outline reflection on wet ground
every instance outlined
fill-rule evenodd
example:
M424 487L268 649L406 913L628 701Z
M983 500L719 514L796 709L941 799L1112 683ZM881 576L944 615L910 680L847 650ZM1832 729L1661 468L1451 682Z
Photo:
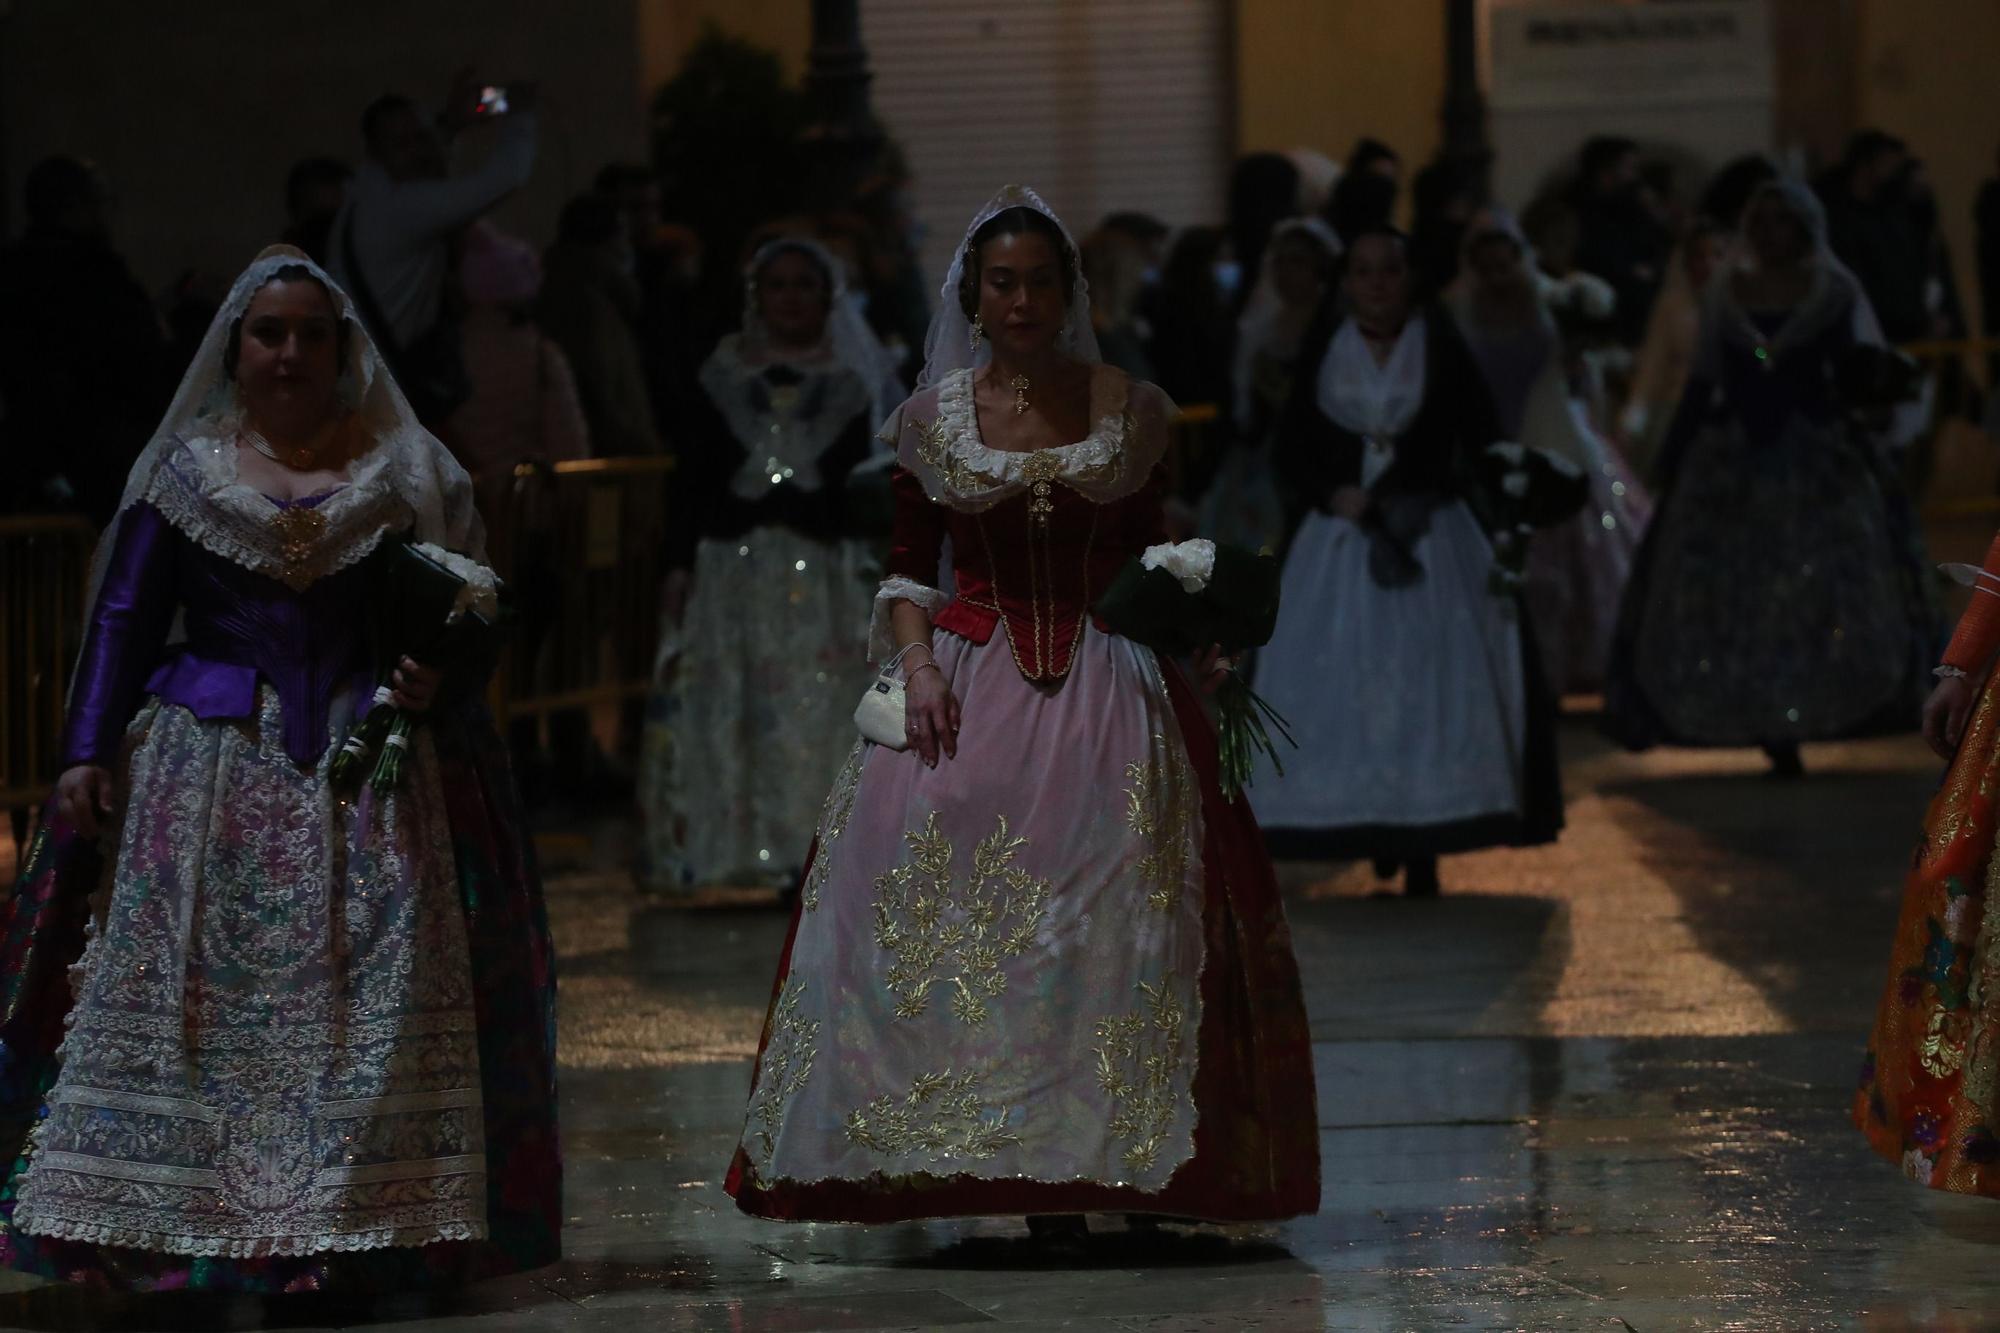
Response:
M1576 721L1566 726L1571 827L1556 847L1448 860L1445 898L1426 904L1379 898L1366 867L1284 866L1316 1040L1325 1185L1322 1213L1281 1227L1135 1231L1109 1218L1080 1262L1055 1264L1026 1244L1018 1219L868 1228L775 1226L740 1217L720 1191L784 920L754 895L719 894L691 909L639 897L618 872L618 826L569 835L556 848L589 865L552 874L552 906L562 952L570 1258L557 1267L436 1301L358 1309L289 1303L127 1302L16 1281L0 1299L0 1323L48 1329L390 1326L402 1330L904 1330L982 1326L1016 1330L1595 1329L1979 1329L2000 1326L2000 1202L1937 1195L1909 1185L1847 1126L1847 1105L1892 928L1898 882L1935 767L1911 740L1809 749L1810 780L1773 783L1753 754L1610 753Z

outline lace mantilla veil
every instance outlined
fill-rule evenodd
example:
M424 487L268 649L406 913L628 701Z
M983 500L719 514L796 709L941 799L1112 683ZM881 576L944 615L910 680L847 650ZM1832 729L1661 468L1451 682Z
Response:
M740 341L743 352L752 360L768 355L768 341L757 306L756 281L767 264L787 251L807 254L828 276L832 286L823 345L837 362L857 374L868 389L875 422L884 419L905 396L896 372L896 359L884 347L853 300L842 262L816 241L800 236L779 236L760 246L743 270L744 296Z
M958 292L973 237L988 220L1011 208L1024 207L1047 216L1060 231L1076 274L1076 284L1057 343L1058 350L1071 359L1090 365L1102 359L1091 321L1088 288L1081 271L1080 253L1073 235L1042 197L1029 187L1007 184L973 217L946 273L925 341L926 362L917 382L919 390L934 385L956 370L983 367L990 359L990 346L983 339L975 352L972 344L970 322L961 309Z
M329 291L348 342L339 398L370 445L351 462L347 494L370 511L397 512L419 539L484 559L484 536L465 471L420 423L343 290L326 271L295 248L276 246L265 249L237 278L210 325L162 421L130 472L116 515L99 540L93 561L85 614L95 602L126 514L152 493L163 467L178 450L187 450L200 477L201 512L171 514L176 526L201 545L239 559L244 545L244 504L268 503L237 485L235 440L242 424L234 383L224 370L224 354L232 331L258 292L286 268L303 267ZM381 534L379 528L355 549L340 550L324 556L327 573L365 555Z

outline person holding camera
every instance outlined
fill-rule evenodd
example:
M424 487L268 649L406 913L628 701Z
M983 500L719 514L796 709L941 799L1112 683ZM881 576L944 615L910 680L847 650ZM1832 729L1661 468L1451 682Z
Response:
M472 392L458 339L458 323L450 280L462 231L525 183L533 167L536 139L536 89L530 84L481 88L469 72L460 72L441 116L431 119L409 98L393 94L378 98L363 112L362 127L367 155L327 241L334 273L354 295L356 305L422 422L435 431ZM492 152L478 170L451 175L448 149L462 132L485 117L499 121Z

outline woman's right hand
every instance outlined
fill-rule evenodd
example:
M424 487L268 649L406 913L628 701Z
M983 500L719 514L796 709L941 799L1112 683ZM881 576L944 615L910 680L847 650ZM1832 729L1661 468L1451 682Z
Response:
M1368 493L1362 486L1346 485L1335 489L1330 500L1330 506L1334 515L1353 521L1358 521L1365 511L1368 503Z
M80 836L95 838L100 830L99 814L110 815L114 808L113 778L109 770L100 766L85 764L72 767L60 776L57 786L57 807L60 814Z
M957 735L960 723L960 706L942 671L934 662L928 660L908 674L905 685L906 731L911 745L928 767L935 768L941 751L946 758L955 758Z
M1975 694L1970 679L1964 676L1947 676L1941 679L1927 700L1922 711L1922 731L1925 739L1939 756L1948 760L1953 756L1962 738Z

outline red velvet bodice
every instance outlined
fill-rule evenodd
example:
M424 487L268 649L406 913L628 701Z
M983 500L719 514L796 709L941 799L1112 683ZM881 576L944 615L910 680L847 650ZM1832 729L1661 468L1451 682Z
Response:
M1163 473L1157 466L1146 484L1126 497L1100 505L1067 488L1060 480L1039 482L1033 489L978 512L959 511L929 497L915 475L897 468L892 481L896 504L894 542L886 573L929 586L938 581L943 539L950 536L956 596L932 617L935 625L981 645L990 641L996 626L1004 628L1014 658L1027 680L1057 682L1068 674L1086 615L1121 567L1148 546L1166 540L1161 501Z

